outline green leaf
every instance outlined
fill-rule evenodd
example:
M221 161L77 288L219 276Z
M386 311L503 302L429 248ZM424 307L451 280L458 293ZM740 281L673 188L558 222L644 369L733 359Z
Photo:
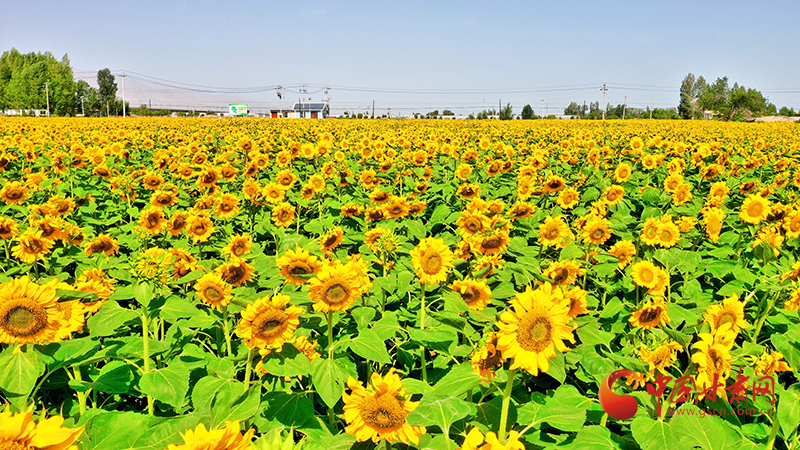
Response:
M376 361L384 364L388 364L392 362L391 357L386 349L386 343L380 338L376 332L370 329L362 329L359 333L358 337L350 342L349 346L355 353L364 358L371 361Z
M502 405L503 397L498 395L488 402L477 404L477 409L476 420L480 423L487 425L489 428L494 430L499 429L500 421L502 410ZM509 405L508 418L508 423L513 424L517 423L517 410L512 401Z
M416 409L407 416L407 422L413 426L425 426L436 425L442 430L449 430L452 423L465 417L473 411L473 405L453 396L445 397L430 395L424 397Z
M778 419L785 438L788 438L792 432L796 432L800 424L800 384L796 383L788 389L780 394L777 411Z
M578 336L583 344L593 346L598 345L602 345L611 350L610 343L616 336L612 333L608 332L601 329L598 321L596 321L589 322L583 325L577 330Z
M356 307L351 310L351 315L355 320L359 329L363 328L367 328L372 322L376 314L376 310L371 307Z
M399 325L396 313L392 312L384 312L382 318L373 324L371 329L376 332L383 341L393 338L399 328Z
M29 345L22 346L19 351L15 352L16 345L9 345L0 355L0 390L5 394L13 394L26 397L32 392L39 376L43 374L45 368L44 364L40 361L39 354L33 350L33 346Z
M176 408L183 406L189 386L189 372L183 367L178 364L172 364L166 368L156 370L143 375L139 382L139 387L142 392L160 401Z
M727 423L712 415L707 415L696 406L691 404L684 404L676 410L669 427L673 434L685 448L701 448L705 450L713 450L736 449L741 447L744 439L731 427Z
M314 370L312 377L312 381L317 392L328 407L333 408L342 396L347 381L350 376L346 369L339 364L335 359L317 358L312 363Z
M204 269L199 269L193 271L178 279L169 284L177 285L189 283L197 280L201 278L206 273Z
M307 422L314 417L313 401L302 394L289 394L282 392L272 392L263 396L269 406L265 413L265 417L269 419L276 419L286 426L296 428L301 427Z
M289 343L285 343L279 352L273 352L268 355L262 360L262 364L265 370L272 375L293 377L300 375L308 375L311 371L311 365L308 358L293 345Z
M110 394L125 394L129 392L130 386L134 378L131 366L124 362L120 361L111 361L103 366L98 375L93 378L93 387L98 390Z
M123 308L115 301L106 301L100 308L98 312L87 321L87 326L90 332L91 336L102 337L114 335L120 328L139 319L139 315L134 311Z
M790 367L795 368L800 367L800 343L791 339L790 331L781 335L774 335L771 337L771 341L775 348L784 355L785 360L787 361Z
M87 336L80 338L72 339L48 344L41 349L42 356L48 368L51 372L63 367L69 366L86 359L86 355L97 351L100 347L100 342L92 337Z
M211 404L214 399L220 392L225 391L230 392L230 396L234 397L242 395L245 391L244 384L238 381L227 378L223 379L215 376L210 375L199 379L194 386L191 394L192 404L195 411L199 411L210 410Z
M207 421L207 417L199 414L190 414L179 417L156 417L138 413L128 412L90 410L81 416L85 428L79 439L81 449L88 450L162 450L170 444L176 444L185 442L180 435L188 430L196 428L199 423Z
M652 419L643 415L639 415L633 419L630 426L633 437L642 448L644 450L669 450L680 447L680 443L675 439L670 431L670 426L668 423Z
M436 383L433 388L435 394L442 395L446 395L459 396L470 391L482 381L482 377L472 369L471 363L468 362L452 367L449 372Z
M593 450L620 450L623 448L612 438L611 433L608 428L596 425L592 425L580 429L576 437L568 446L564 446L565 449L585 449L590 448Z
M427 348L441 352L447 353L450 345L458 339L455 333L448 331L443 331L428 329L421 329L411 328L407 330L410 336L411 340L416 342Z
M154 295L153 285L148 282L144 281L134 285L133 291L134 289L134 297L137 302L142 306L147 307L152 300Z
M522 407L518 408L518 419L520 424L531 424L535 426L545 422L551 426L560 430L573 432L581 429L586 421L586 412L591 401L581 395L575 387L570 385L560 385L552 397L547 399L544 405L533 402L528 403Z
M235 389L218 391L213 400L211 406L211 417L212 427L216 427L224 425L226 421L238 421L243 422L249 420L255 416L258 412L261 400L260 393L262 386L256 385L237 396Z

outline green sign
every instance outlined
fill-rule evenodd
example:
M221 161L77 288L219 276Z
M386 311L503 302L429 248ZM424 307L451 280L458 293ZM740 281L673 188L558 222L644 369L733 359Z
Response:
M248 115L248 109L246 104L229 104L229 113L234 116L244 116Z

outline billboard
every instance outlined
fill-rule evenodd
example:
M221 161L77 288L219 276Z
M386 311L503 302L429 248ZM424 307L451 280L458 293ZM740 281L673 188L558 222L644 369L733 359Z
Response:
M230 115L235 116L244 116L248 115L248 111L247 104L229 104L229 111Z

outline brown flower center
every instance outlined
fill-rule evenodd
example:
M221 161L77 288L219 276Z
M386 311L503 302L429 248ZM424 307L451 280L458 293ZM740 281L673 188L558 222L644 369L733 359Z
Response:
M537 353L544 351L553 342L551 341L553 324L546 312L534 311L530 311L519 321L517 332L517 340L519 344L524 350Z
M473 303L479 300L481 295L481 291L476 288L472 286L468 286L466 291L461 293L461 297L468 305Z
M485 249L497 249L501 247L504 240L498 236L492 236L484 239L481 244L481 247Z
M267 310L257 318L254 324L254 328L258 337L263 338L271 338L281 333L285 328L288 318L287 314L281 310Z
M204 294L207 299L212 302L216 302L222 299L223 295L222 292L215 287L210 286L205 288Z
M399 427L405 424L406 413L403 407L394 395L386 393L378 395L372 395L365 398L360 408L360 414L363 420L369 425L375 428L382 429L390 429Z
M43 329L47 326L47 314L43 308L36 306L31 307L29 304L17 304L9 307L5 313L0 320L0 327L4 328L7 333L13 336L24 337L34 335Z
M429 275L433 275L438 274L441 270L443 266L442 260L442 256L437 252L433 250L427 250L422 259L422 268L425 273Z
M642 312L639 318L639 322L642 324L648 324L654 322L658 322L661 314L661 308L645 308Z
M327 304L334 305L342 303L346 301L350 296L350 289L347 287L339 283L336 283L329 286L325 291L324 299Z

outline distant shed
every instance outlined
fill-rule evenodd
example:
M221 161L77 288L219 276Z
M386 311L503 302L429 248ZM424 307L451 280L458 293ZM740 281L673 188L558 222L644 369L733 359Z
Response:
M320 103L302 103L298 102L293 105L292 110L288 117L295 118L328 118L330 112L328 103L318 102Z

